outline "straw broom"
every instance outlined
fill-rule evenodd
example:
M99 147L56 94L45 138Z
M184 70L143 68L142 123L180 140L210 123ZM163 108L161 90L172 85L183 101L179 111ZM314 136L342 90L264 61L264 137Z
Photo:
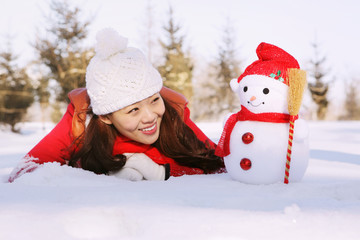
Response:
M294 123L300 109L304 91L307 83L306 78L306 71L294 68L290 68L292 69L288 69L289 88L288 99L288 110L290 115L289 128L288 146L287 153L287 158L285 172L284 183L287 184L289 183L289 177L291 158L292 146L294 130Z

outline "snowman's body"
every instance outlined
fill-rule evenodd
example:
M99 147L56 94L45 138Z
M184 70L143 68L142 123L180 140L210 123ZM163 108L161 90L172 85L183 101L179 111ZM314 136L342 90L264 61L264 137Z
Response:
M250 120L237 121L231 132L230 138L228 143L229 149L229 154L223 158L228 172L233 179L246 183L257 184L268 184L284 181L288 145L289 127L289 122L277 122ZM280 81L264 76L254 75L244 77L240 82L232 81L231 86L233 90L239 97L241 105L251 112L258 115L263 113L274 115L275 119L277 115L284 115L288 116L287 104L288 86ZM304 120L298 119L295 123L294 139L292 145L291 164L289 182L300 181L304 175L308 164L309 153L307 124Z
M260 184L266 184L280 182L284 180L286 160L286 156L288 144L289 123L272 123L252 121L241 121L237 122L231 134L229 146L230 150L230 154L224 158L226 168L231 177L237 180L245 183ZM293 142L291 159L290 178L290 182L295 182L301 180L306 170L309 156L308 138L300 139L295 138ZM248 159L251 163L251 168L247 170L242 169L240 164L243 159ZM244 135L251 133L254 139L250 143L246 143L241 139ZM296 120L295 125L296 131L300 131L298 124L301 120Z

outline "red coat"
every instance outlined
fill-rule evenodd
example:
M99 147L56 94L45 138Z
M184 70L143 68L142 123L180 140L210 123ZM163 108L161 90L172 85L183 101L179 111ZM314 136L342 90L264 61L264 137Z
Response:
M63 165L67 162L64 160L70 158L67 148L73 142L74 138L84 131L85 126L80 123L78 115L73 113L83 113L83 117L85 117L85 113L83 110L87 108L89 104L89 100L85 89L74 89L69 95L71 102L68 106L66 112L60 121L51 132L47 135L27 154L26 158L35 163L40 164L51 162L58 162ZM180 176L186 174L201 174L204 172L200 169L181 166L172 159L165 156L158 151L155 147L138 143L120 135L116 138L113 150L113 154L132 153L144 153L154 161L159 164L170 164L170 176ZM163 98L172 100L170 102L176 102L178 106L182 106L178 111L183 117L184 121L194 132L201 141L209 141L213 148L217 146L190 120L190 112L186 105L187 105L186 99L181 95L167 88L163 88L160 92ZM13 180L10 176L9 182L13 181L18 176L13 176Z

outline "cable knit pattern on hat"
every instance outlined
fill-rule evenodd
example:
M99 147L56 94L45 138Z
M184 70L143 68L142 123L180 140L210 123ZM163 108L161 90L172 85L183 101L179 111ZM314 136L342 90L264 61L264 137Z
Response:
M97 33L96 55L91 60L87 68L86 77L86 86L90 99L93 112L98 115L102 115L111 113L149 97L161 90L163 83L162 79L158 71L149 63L144 55L139 49L127 47L127 39L121 36L114 29L103 29Z

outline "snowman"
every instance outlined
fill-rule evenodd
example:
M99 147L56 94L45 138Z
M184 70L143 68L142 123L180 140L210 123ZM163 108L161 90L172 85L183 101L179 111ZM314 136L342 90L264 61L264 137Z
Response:
M303 93L306 83L306 73L299 69L299 65L295 58L283 50L271 44L261 43L256 50L259 59L247 67L242 75L237 79L233 79L230 83L230 87L239 97L241 109L238 113L232 114L226 120L223 131L216 150L217 155L224 157L225 167L232 178L241 182L252 184L268 184L280 182L296 182L301 180L307 168L309 156L308 137L308 128L306 122L298 117Z

